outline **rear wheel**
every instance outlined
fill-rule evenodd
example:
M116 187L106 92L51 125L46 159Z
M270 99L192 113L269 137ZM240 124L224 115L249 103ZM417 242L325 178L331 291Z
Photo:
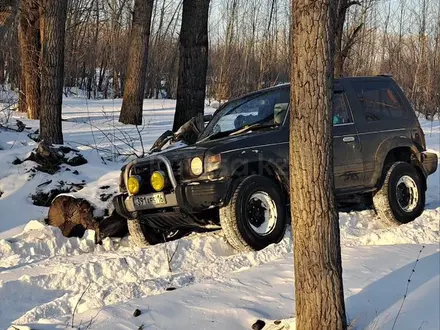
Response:
M373 199L375 208L380 217L389 224L402 224L412 221L421 215L424 209L425 203L425 185L423 181L425 178L419 174L415 167L408 163L404 162L395 162L386 173L383 185L379 191L375 195Z
M279 242L283 238L286 227L286 209L281 190L277 183L266 177L253 175L241 180L235 190L232 199L228 205L220 209L220 223L227 240L235 249L240 251L257 250L263 249L270 244Z

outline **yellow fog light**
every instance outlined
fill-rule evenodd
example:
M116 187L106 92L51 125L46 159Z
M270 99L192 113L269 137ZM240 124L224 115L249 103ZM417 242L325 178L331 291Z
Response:
M165 185L165 176L163 172L159 171L155 171L151 176L150 180L151 186L152 186L154 190L159 191L163 190L163 189Z
M138 193L140 189L140 178L137 176L130 176L128 180L128 184L127 186L129 193L134 195Z

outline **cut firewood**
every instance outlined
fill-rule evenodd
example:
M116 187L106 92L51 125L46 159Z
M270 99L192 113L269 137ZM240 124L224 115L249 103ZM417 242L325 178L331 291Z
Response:
M63 195L56 197L55 199L50 207L48 217L48 224L60 228L64 236L68 237L77 236L74 234L80 232L77 227L73 231L74 226L81 225L85 230L89 229L93 230L97 233L97 237L99 237L98 230L99 232L99 223L93 216L94 207L86 200L81 198L75 198L71 196Z

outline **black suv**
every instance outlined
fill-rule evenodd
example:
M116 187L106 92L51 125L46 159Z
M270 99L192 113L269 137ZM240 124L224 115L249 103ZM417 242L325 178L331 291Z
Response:
M128 220L130 232L137 244L142 245L156 243L179 230L210 225L220 225L229 243L237 250L260 249L278 241L283 237L288 220L289 200L289 129L289 106L290 88L288 84L255 92L226 103L216 111L195 144L178 149L165 150L131 162L123 168L121 175L121 194L114 199L115 210ZM424 133L410 104L402 91L389 76L341 78L335 81L333 103L334 172L337 201L341 204L372 197L375 208L382 219L390 223L406 223L415 219L422 213L425 205L426 177L437 170L438 160L436 154L426 152Z

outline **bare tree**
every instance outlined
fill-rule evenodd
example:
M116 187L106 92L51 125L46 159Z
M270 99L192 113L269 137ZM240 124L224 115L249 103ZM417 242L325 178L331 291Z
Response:
M292 229L294 238L294 261L297 328L304 330L327 329L340 330L347 328L343 291L339 224L334 195L332 138L332 113L331 102L333 91L334 49L334 25L336 5L335 0L292 0L292 36L291 93L290 172Z
M16 15L17 7L17 2L13 0L2 0L0 3L0 44L5 44L5 37L6 33L12 24ZM3 47L0 50L0 85L2 85L6 82L5 71L5 51Z
M147 64L151 22L154 0L136 0L134 6L133 20L130 38L129 61L127 75L124 87L123 102L121 111L119 121L126 124L142 125L142 109L145 89Z
M15 9L17 5L17 1L15 0L1 0L0 3L0 37L3 37L3 34L8 27L10 23Z
M48 143L59 144L63 144L62 124L61 120L64 74L64 57L65 35L65 28L68 0L40 0L40 7L41 54L40 58L41 78L41 101L40 124L40 135L41 139Z
M431 117L440 110L439 81L439 68L438 15L440 6L438 1L416 0L383 1L377 0L336 0L338 9L335 27L335 75L373 75L381 73L390 73L404 90L417 111ZM209 41L206 97L227 100L257 89L289 81L291 7L288 0L220 0L209 14ZM73 0L68 2L68 17L66 26L65 95L86 92L88 98L122 97L127 81L128 53L133 16L133 0ZM28 109L30 118L37 118L39 104L38 89L32 88L41 84L33 82L38 81L39 45L39 11L31 10L30 14L19 11L18 20L11 14L18 5L32 4L36 6L41 0L0 0L0 82L15 88L21 86L22 95L30 98ZM156 0L154 4L152 15L146 79L145 96L149 98L176 98L179 73L179 32L181 27L183 0ZM26 19L20 30L27 28L25 38L18 38L17 27L21 19ZM20 82L21 69L32 83L29 87ZM35 53L34 48L37 54L29 59L28 53ZM21 44L28 39L28 45Z
M225 100L231 95L231 91L233 88L230 83L231 73L233 69L231 62L232 57L235 57L234 46L235 46L234 42L235 38L234 33L237 14L238 0L226 0L226 11L225 15L227 20L226 25L226 35L224 44L220 52L221 52L218 71L219 70L216 90L216 98L219 100Z
M38 0L22 0L20 3L19 26L19 35L21 62L22 77L20 89L25 99L24 103L26 106L29 119L39 119L40 111L40 76L39 67L41 47L40 24L40 5Z
M180 35L180 48L179 77L177 91L177 100L176 111L174 120L173 131L175 131L182 125L196 115L204 112L204 108L206 84L206 78L208 62L208 22L209 6L210 0L183 0L183 7L182 23Z
M344 0L337 0L335 27L335 75L339 77L343 75L344 69L343 69L345 60L347 57L349 52L355 41L358 34L363 26L362 22L358 23L354 29L350 33L345 43L343 43L344 29L344 24L345 26L347 12L350 7L354 5L358 5L362 4L358 1Z

